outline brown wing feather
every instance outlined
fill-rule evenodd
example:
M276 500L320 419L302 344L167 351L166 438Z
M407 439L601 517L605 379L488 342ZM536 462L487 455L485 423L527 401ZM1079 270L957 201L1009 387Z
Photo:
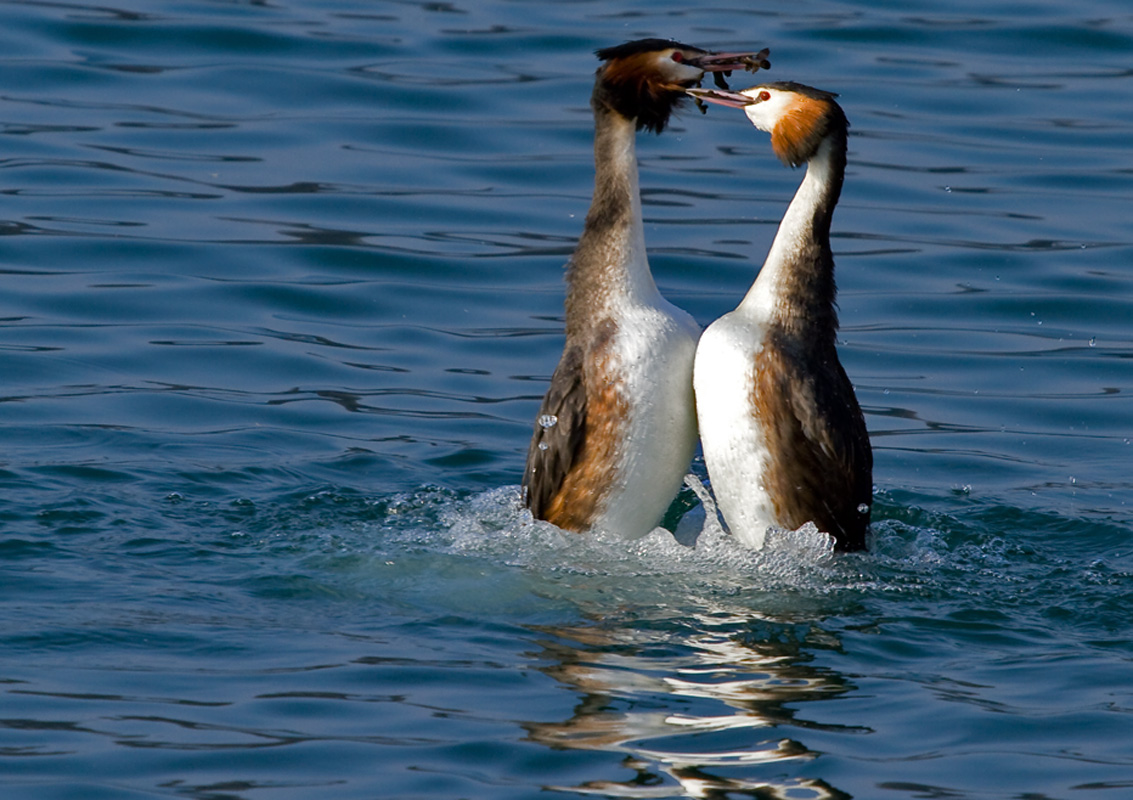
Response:
M769 470L767 485L782 523L794 529L809 521L835 537L839 551L864 548L870 513L858 510L863 505L868 509L872 501L872 454L864 420L848 378L834 354L804 370L785 351L766 347L759 361L778 360L777 366L757 365L755 399L769 436L771 453L779 454Z
M872 502L872 454L863 417L847 376L839 363L829 365L829 377L808 389L819 392L814 403L796 411L802 433L811 450L809 477L814 484L811 489L816 502L815 521L820 528L834 535L839 550L854 550L863 548L870 517L868 510ZM814 414L816 408L823 411Z
M587 397L583 369L583 354L581 348L573 347L564 351L540 407L528 453L522 485L525 504L537 519L546 519L548 509L579 456L586 436ZM555 418L554 425L546 426L541 422Z

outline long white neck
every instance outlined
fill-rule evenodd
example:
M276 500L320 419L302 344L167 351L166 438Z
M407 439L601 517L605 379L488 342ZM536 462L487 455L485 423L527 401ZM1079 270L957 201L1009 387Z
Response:
M596 113L595 150L596 175L594 195L579 242L570 262L568 275L567 318L568 335L572 327L572 317L590 316L619 302L657 304L661 299L649 267L645 246L635 146L635 122L607 109Z
M791 327L812 329L815 324L829 328L831 339L838 324L834 310L835 288L833 273L833 258L829 240L831 218L840 194L845 168L845 143L843 137L831 136L825 139L808 162L805 176L783 218L762 269L738 308L739 313L779 322Z

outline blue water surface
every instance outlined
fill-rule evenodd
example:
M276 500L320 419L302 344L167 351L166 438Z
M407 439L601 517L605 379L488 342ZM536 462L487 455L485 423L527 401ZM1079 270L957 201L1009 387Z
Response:
M110 3L0 1L0 787L4 798L240 798L902 798L1123 799L1133 794L1133 424L1133 147L1133 11L1124 0L740 3L351 0L114 0ZM681 524L634 542L565 534L520 512L518 483L535 412L562 346L562 267L580 230L594 181L589 100L597 48L644 36L668 36L716 50L771 48L771 80L796 80L836 92L852 123L847 181L834 222L843 363L855 384L874 443L876 496L871 550L835 558L813 532L782 533L761 553L738 547L715 522L699 458L680 500ZM651 263L662 291L705 325L734 306L752 281L801 173L783 167L739 112L687 108L661 137L640 135L641 182Z

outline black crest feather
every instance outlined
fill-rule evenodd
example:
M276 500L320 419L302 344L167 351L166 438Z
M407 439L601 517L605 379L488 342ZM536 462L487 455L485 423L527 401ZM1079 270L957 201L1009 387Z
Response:
M702 53L707 52L702 49L672 40L659 38L644 38L605 48L598 49L594 52L600 60L605 61L623 58L642 53L659 51L672 48Z

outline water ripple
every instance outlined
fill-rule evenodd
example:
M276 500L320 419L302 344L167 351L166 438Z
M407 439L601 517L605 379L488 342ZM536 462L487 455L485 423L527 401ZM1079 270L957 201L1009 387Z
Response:
M1128 794L1130 540L1130 356L1128 14L1111 1L908 8L825 0L792 9L485 2L165 3L139 7L31 0L6 3L0 78L0 363L3 367L0 517L0 753L5 754L5 798L312 795L527 798L540 791L622 797L872 797L882 793L982 798ZM833 229L840 290L840 350L873 432L877 484L870 551L837 557L817 531L783 532L764 553L742 549L718 526L700 462L662 529L637 542L564 534L523 511L517 484L536 406L562 347L563 273L592 193L592 51L634 36L672 36L717 49L771 46L774 80L792 79L837 91L852 121L849 171ZM741 114L684 110L664 135L638 141L647 243L660 290L704 324L732 308L751 283L801 173L783 168Z

